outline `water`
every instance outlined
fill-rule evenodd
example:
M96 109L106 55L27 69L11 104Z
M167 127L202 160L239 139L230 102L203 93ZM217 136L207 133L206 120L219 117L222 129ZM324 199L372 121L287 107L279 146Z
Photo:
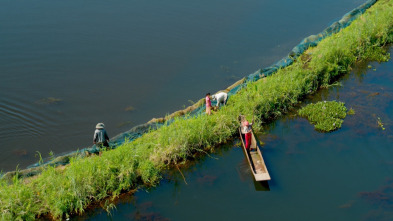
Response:
M383 64L371 63L372 68L367 68L367 64L360 65L351 73L340 79L342 86L335 86L319 91L305 100L302 104L326 100L344 101L347 108L353 108L356 113L345 118L341 129L330 133L318 133L307 120L297 117L295 111L267 126L264 134L259 134L259 139L265 143L262 149L266 164L272 178L268 183L255 183L242 151L236 144L236 140L231 144L218 148L211 157L206 156L186 169L182 169L185 181L177 170L170 171L156 189L140 190L132 195L125 195L116 204L117 209L111 211L112 216L108 216L106 212L100 209L91 210L82 217L75 217L73 220L289 220L393 220L393 214L393 132L393 60ZM384 131L377 123L378 116L383 123Z
M213 93L230 85L245 75L267 66L282 58L305 37L317 33L363 2L359 0L322 0L317 2L309 0L291 1L287 0L267 1L254 0L238 1L203 0L199 1L105 1L101 0L71 1L36 1L4 0L0 3L0 138L0 170L7 171L25 167L40 160L36 157L38 151L46 158L52 150L56 155L91 145L95 124L104 121L110 136L114 136L154 117L160 117L189 105L189 100L197 101L208 92ZM126 111L132 106L135 111Z

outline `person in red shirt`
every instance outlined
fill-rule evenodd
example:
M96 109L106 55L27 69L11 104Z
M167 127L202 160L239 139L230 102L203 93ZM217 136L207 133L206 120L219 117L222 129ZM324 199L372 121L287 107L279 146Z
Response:
M211 102L210 93L207 93L206 96L205 101L206 99L206 113L207 115L211 115L211 109L212 107Z

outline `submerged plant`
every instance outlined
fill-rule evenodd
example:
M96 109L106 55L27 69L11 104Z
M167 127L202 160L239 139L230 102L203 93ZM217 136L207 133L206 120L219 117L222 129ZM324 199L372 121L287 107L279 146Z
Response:
M130 112L135 111L135 107L131 106L129 106L124 109L126 112Z
M306 106L299 110L299 115L306 118L313 124L314 124L316 129L322 131L327 132L335 130L341 128L343 120L346 116L347 108L345 107L343 102L329 101L319 102L314 104L310 104Z
M48 98L44 98L37 101L35 102L38 104L56 104L62 101L63 100L59 98L49 97Z

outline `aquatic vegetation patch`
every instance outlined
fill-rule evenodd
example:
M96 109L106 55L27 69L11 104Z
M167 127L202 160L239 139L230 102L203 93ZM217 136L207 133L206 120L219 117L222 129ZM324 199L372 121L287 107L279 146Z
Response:
M307 118L311 123L315 125L315 129L319 131L328 132L336 130L340 128L343 122L343 120L346 116L347 108L345 107L343 102L331 101L321 101L323 102L318 102L314 104L309 104L298 111L299 116Z

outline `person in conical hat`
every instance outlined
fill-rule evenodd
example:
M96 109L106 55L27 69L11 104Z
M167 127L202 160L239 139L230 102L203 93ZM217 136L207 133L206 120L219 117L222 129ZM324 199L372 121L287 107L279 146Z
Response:
M110 147L109 146L109 137L105 129L105 127L104 123L98 123L96 126L96 131L95 129L93 140L93 144L95 144L99 150L99 154L101 157L101 149L105 147L106 148Z

